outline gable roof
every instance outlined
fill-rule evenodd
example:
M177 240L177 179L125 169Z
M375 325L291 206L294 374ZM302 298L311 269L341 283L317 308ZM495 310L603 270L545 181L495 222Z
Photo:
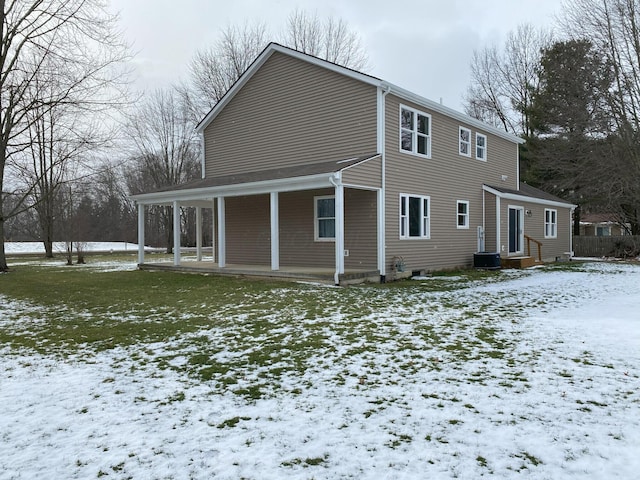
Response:
M522 144L524 140L510 133L492 126L474 118L414 93L381 79L293 49L273 42L263 50L249 67L238 79L219 101L196 126L196 131L201 134L205 129L272 55L277 52L340 74L375 87L426 108L457 120L463 123L488 132L512 142Z

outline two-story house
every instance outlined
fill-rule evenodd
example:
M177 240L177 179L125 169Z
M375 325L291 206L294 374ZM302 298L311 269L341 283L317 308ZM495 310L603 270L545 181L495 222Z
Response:
M161 204L174 206L174 267L186 267L180 256L180 208L193 207L200 227L203 207L214 210L214 259L205 268L218 272L295 276L295 272L331 272L336 285L352 273L384 279L406 274L472 265L474 251L498 252L504 258L526 255L526 237L539 241L545 261L571 253L571 213L573 205L519 182L518 146L523 140L386 81L271 43L196 128L202 138L202 179L185 185L133 196L138 206L139 264L144 267L144 223L146 206ZM198 231L198 261L202 258L201 226Z

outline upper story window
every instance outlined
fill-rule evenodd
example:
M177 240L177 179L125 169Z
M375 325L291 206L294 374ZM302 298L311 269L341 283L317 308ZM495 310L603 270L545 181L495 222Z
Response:
M401 151L423 156L430 157L431 153L431 115L401 105L400 110L400 147Z
M457 201L457 229L469 229L469 201Z
M471 130L464 127L459 127L459 154L466 156L471 156Z
M430 238L430 197L424 196L400 194L400 238L421 238L426 239Z
M476 159L486 161L487 138L484 134L476 133Z
M314 221L315 241L335 241L335 196L318 196L314 198Z
M545 238L557 238L557 210L553 209L545 209L544 226L544 234Z

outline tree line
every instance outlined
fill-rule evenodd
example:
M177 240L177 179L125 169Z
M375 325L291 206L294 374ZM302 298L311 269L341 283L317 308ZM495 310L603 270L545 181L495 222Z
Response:
M526 139L520 150L521 179L578 205L574 219L574 234L578 234L581 212L610 214L622 225L630 226L628 234L640 235L640 3L636 0L569 0L564 2L556 27L556 32L524 25L511 32L504 45L487 47L474 52L471 65L471 82L465 98L465 109L468 114Z
M118 18L107 10L108 4L102 0L0 0L0 185L0 271L7 271L4 240L42 240L47 257L53 256L53 241L77 242L79 248L85 241L137 241L137 215L129 195L172 186L200 177L200 143L194 128L273 38L300 51L358 70L366 70L368 59L359 36L342 20L297 10L290 14L281 32L275 35L262 23L226 27L214 44L197 51L190 62L188 78L166 88L140 94L131 91L132 73L129 67L132 56L118 29ZM172 250L173 214L170 207L154 206L147 213L146 238L150 244ZM184 244L195 244L195 214L187 210L180 212ZM205 217L205 243L211 232L211 218ZM82 252L78 250L78 261L82 261Z

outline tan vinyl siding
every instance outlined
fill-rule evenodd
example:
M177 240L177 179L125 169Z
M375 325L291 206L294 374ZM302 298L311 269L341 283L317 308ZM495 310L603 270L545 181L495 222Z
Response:
M314 196L334 195L333 189L322 190L284 193L280 194L280 261L283 266L290 265L294 266L305 265L321 267L335 267L335 241L314 241ZM372 191L345 189L345 249L349 249L349 257L345 258L345 268L377 268L377 241L376 237L377 205L376 193Z
M477 226L482 225L482 184L499 185L509 188L517 188L517 144L493 135L486 131L479 132L487 136L487 161L460 155L458 146L459 126L470 128L472 132L472 150L475 150L475 135L477 128L462 124L456 120L402 100L390 93L386 98L386 263L388 269L393 256L403 256L407 270L431 270L472 265L474 253L477 249ZM399 126L400 104L407 106L431 115L431 159L400 152L400 130ZM399 239L399 201L401 193L427 196L431 198L430 226L431 239ZM457 229L456 224L456 208L457 200L469 201L470 223L468 229ZM488 250L493 248L487 243Z
M294 266L331 267L335 266L335 243L331 241L314 241L314 196L333 195L333 188L320 190L282 193L279 195L280 217L280 262L282 266Z
M543 261L553 261L570 251L570 222L571 212L570 208L551 207L540 204L501 199L501 226L502 230L501 243L504 247L503 257L508 256L509 241L508 230L508 207L521 207L525 210L524 221L524 233L534 239L542 243L542 253ZM545 209L552 209L557 211L557 238L544 238L544 221ZM537 246L534 242L530 242L530 255L537 258ZM525 238L523 246L523 254L527 256L527 242ZM525 212L530 211L530 216Z
M256 195L254 196L231 197L225 198L226 246L227 262L231 264L270 265L270 200L269 195Z
M355 185L380 188L382 184L382 175L381 158L378 157L359 164L342 171L342 180L343 184Z
M376 152L376 88L331 71L280 53L274 53L225 107L204 131L206 176L221 176L331 160L338 160Z
M496 199L495 195L485 192L484 191L485 213L485 251L490 252L497 252L496 245Z
M345 250L349 250L349 256L345 258L345 268L369 268L377 271L377 192L368 190L345 189Z

